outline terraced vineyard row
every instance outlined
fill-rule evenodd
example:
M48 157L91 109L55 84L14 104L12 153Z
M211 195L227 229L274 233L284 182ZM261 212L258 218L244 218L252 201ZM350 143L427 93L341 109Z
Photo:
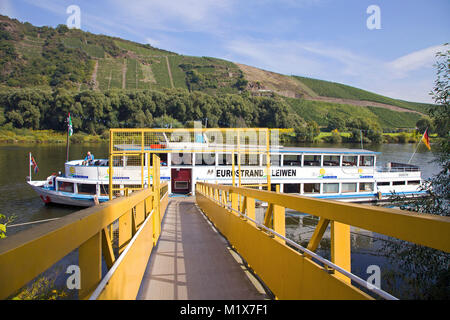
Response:
M380 95L364 90L339 83L303 77L295 76L294 77L314 91L318 95L322 97L327 97L356 100L361 101L369 101L376 102L399 107L416 111L423 112L424 110L424 104L405 101L391 98Z
M102 91L114 88L122 88L122 68L124 59L100 59L97 72L97 79L96 79L99 84L99 89Z
M120 48L127 51L130 51L140 56L146 57L153 56L162 56L170 54L169 52L150 47L146 47L142 45L135 44L131 42L125 41L115 41L115 44Z
M316 122L321 126L326 126L328 123L328 115L331 114L340 115L345 119L357 118L372 119L379 123L382 128L414 128L417 122L421 117L419 114L410 112L399 112L377 107L370 107L331 103L329 102L307 100L301 99L287 98L285 97L286 102L288 103L294 112L298 114L306 120L312 120Z
M77 48L81 49L87 53L89 55L94 58L103 58L105 57L105 53L102 47L92 44L84 43L78 38L67 38L63 40L66 47L73 48Z

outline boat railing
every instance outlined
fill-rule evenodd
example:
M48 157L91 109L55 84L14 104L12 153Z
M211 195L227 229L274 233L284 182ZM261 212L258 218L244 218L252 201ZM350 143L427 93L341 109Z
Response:
M377 171L380 172L419 172L420 168L419 167L414 165L401 163L390 162L385 165L386 166L381 167L377 167Z
M73 160L69 162L66 163L67 165L72 166L94 167L108 167L109 165L109 160L107 159L95 159L89 164L83 164L84 160ZM116 163L118 164L122 162L120 161L115 161L115 165Z

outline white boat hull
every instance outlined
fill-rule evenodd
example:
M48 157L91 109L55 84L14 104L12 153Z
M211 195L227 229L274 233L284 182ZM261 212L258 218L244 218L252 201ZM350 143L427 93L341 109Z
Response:
M96 205L94 197L96 196L74 194L52 190L44 187L46 181L28 181L27 183L31 186L33 190L37 193L45 204L53 203L65 205L84 207L88 207ZM108 200L108 197L103 197L103 196L98 199L100 203Z

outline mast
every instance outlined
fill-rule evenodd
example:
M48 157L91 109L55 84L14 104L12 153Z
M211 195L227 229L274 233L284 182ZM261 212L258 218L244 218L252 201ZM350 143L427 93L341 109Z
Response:
M69 112L69 116L66 121L67 123L67 132L66 149L66 162L70 161L69 160L69 124L70 114Z
M31 166L31 152L29 152L29 180L31 183L32 179Z
M417 151L419 146L422 141L424 137L426 132L427 132L428 128L427 126L427 128L422 136L422 137L418 143L414 152L408 162L409 165L410 163Z

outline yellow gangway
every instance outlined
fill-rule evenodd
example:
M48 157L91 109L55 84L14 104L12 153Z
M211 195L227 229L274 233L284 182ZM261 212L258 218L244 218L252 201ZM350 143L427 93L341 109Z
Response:
M450 252L450 218L428 214L419 214L393 209L318 199L301 196L247 188L205 183L197 183L196 198L197 204L212 222L278 299L371 299L375 297L387 299L397 298L351 273L350 225L447 252ZM319 217L320 219L306 248L285 237L285 208ZM331 262L314 253L329 225L331 225ZM255 219L255 200L268 203L262 223ZM361 288L369 289L364 292Z

